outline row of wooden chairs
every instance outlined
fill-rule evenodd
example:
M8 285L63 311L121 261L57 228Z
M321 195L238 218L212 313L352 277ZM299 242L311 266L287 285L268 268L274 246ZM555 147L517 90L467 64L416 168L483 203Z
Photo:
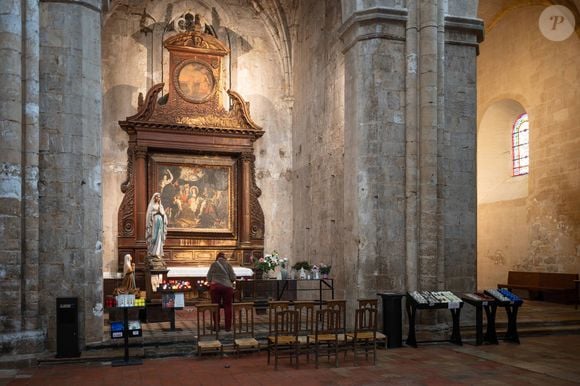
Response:
M215 324L215 316L219 311L219 304L203 303L197 305L197 353L200 358L203 353L217 353L223 356L223 345L218 336L218 328ZM232 326L233 330L234 352L238 355L243 351L256 351L260 349L260 345L258 341L255 337L254 324L254 303L233 303L233 321Z
M355 312L355 325L353 331L346 332L346 300L327 300L323 309L318 309L318 303L311 301L269 301L268 364L273 353L276 369L279 358L288 357L298 365L298 359L301 352L306 354L309 362L311 352L315 357L315 363L317 368L320 356L335 357L335 366L338 366L338 353L344 351L345 358L348 351L353 351L355 365L358 361L358 354L364 352L367 359L370 351L373 355L373 364L376 359L376 341L385 340L385 336L377 331L377 299L359 299L358 308ZM261 348L259 341L255 338L254 323L254 303L233 303L233 333L234 351L238 356L243 351L257 351ZM215 316L219 311L219 304L202 303L197 305L197 353L200 358L203 353L211 353L223 355L223 345L218 336L218 329L214 324Z
M317 302L292 302L278 301L269 303L269 321L270 329L268 339L268 363L270 363L270 356L274 355L274 367L277 368L279 358L289 358L291 363L295 362L295 366L299 368L299 359L301 352L306 354L308 362L312 352L315 357L315 365L318 369L320 357L334 358L334 365L338 366L339 352L344 352L345 358L348 351L354 351L354 363L358 365L358 354L364 352L367 360L371 352L373 365L376 361L376 352L377 340L386 339L384 335L377 331L377 299L359 299L358 307L355 311L355 323L353 331L346 331L346 300L330 300L325 302L325 307L317 310Z

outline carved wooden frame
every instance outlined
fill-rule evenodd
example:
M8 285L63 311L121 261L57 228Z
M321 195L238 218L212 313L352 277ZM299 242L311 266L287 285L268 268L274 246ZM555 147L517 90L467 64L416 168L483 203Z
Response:
M121 186L124 196L118 212L118 256L120 263L125 253L132 254L138 268L142 269L146 255L145 232L145 215L147 204L155 188L155 163L161 155L185 162L195 159L230 159L232 167L233 212L232 229L226 232L169 230L165 246L165 258L168 265L205 266L213 262L218 251L225 251L228 258L234 265L250 265L252 257L262 257L265 227L263 211L257 198L262 194L255 181L255 168L254 143L265 132L253 122L249 113L249 104L233 91L227 91L232 103L229 111L225 111L218 92L214 92L208 100L200 103L187 100L177 91L174 76L169 76L169 95L164 98L159 98L165 84L154 85L144 98L140 93L137 113L118 123L129 136L128 144L127 179ZM170 53L170 68L173 75L180 64L193 60L211 64L218 86L222 55L227 54L227 49L216 39L197 29L168 38L164 44Z

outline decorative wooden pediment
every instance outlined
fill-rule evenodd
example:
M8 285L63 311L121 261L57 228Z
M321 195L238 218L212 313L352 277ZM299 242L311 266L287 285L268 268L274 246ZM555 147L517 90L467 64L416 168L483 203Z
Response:
M127 178L121 187L124 197L118 213L118 257L131 252L140 268L146 256L145 233L145 214L148 201L154 192L160 192L163 203L171 217L165 248L165 260L169 266L184 265L210 265L218 251L226 251L234 264L249 264L252 257L263 256L264 218L258 197L262 194L255 181L253 143L265 133L250 117L249 104L236 92L228 91L231 108L226 111L221 100L222 70L222 58L230 52L218 39L202 30L198 16L192 29L168 38L164 44L170 55L170 72L166 95L162 95L164 83L153 86L144 97L140 93L137 113L118 123L129 136ZM201 212L210 204L214 205L212 216Z

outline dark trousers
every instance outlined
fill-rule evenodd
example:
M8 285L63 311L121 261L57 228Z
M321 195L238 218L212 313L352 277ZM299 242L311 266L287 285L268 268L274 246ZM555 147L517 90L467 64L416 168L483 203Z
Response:
M210 286L210 291L211 299L212 303L222 304L224 309L225 325L225 330L230 332L232 321L232 306L234 290L230 287L227 287L217 283L212 283ZM217 328L219 328L220 318L220 313L218 309L214 322Z

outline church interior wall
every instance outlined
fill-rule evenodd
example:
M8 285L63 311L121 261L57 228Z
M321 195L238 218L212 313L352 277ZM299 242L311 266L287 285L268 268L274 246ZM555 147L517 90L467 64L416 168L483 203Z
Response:
M294 81L293 140L292 149L293 159L292 192L295 202L293 214L294 222L293 232L295 261L303 260L331 265L333 277L342 277L344 264L340 261L343 224L343 203L344 105L344 57L341 53L342 45L337 31L341 24L340 1L307 2L302 0L299 4L297 18L300 22L293 49L294 57Z
M580 70L577 61L580 56L580 46L577 31L566 40L558 42L547 39L536 26L544 6L530 5L508 11L487 30L478 60L478 158L478 284L480 288L494 287L500 282L505 282L508 270L568 272L575 273L580 270L580 169L577 162L577 150L580 145L580 133L575 114L580 108L580 92L578 86ZM529 115L530 129L530 173L526 176L511 177L511 130L519 106Z

